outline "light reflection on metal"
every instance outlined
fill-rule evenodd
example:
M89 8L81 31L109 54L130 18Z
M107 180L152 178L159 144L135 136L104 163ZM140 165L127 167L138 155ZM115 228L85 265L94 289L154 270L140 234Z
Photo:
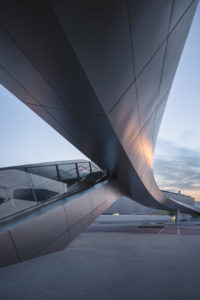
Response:
M149 139L148 137L143 134L142 136L142 140L144 155L145 159L147 164L150 169L153 169L153 158L154 152L153 148L152 143Z
M0 79L3 85L10 90L20 99L88 157L104 169L108 170L110 176L117 177L130 197L144 205L173 210L179 209L188 212L194 211L194 208L184 206L162 194L155 182L153 172L153 147L167 99L163 98L170 89L198 1L181 2L178 6L173 5L173 1L163 1L162 7L158 1L138 1L128 1L128 8L126 1L112 1L105 5L99 0L93 2L85 0L83 6L81 0L75 1L60 1L53 0L47 2L45 11L41 10L36 0L29 3L28 8L22 3L15 1L10 5L9 1L4 1L0 9L1 33ZM148 36L149 44L145 41ZM18 69L19 64L24 67ZM155 10L157 14L155 23ZM176 12L177 6L180 12ZM37 84L40 88L36 89Z

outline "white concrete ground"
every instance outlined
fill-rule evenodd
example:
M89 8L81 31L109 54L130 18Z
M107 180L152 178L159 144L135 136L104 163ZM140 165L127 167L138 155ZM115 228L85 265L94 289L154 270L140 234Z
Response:
M66 300L70 299L77 300L111 300L167 300L171 299L180 300L199 300L200 290L199 280L200 274L200 226L187 224L177 226L172 224L166 225L154 224L146 225L142 221L138 227L133 221L106 223L98 220L70 244L68 248L62 251L0 269L0 300L11 300L15 299L26 300Z

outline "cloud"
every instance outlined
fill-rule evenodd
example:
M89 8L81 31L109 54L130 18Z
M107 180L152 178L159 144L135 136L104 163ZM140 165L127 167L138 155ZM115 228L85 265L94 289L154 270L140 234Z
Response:
M154 172L156 181L160 188L177 192L179 190L186 194L192 195L196 200L200 201L200 151L193 150L188 148L182 147L174 143L164 140L160 140L157 147L155 156L154 165Z

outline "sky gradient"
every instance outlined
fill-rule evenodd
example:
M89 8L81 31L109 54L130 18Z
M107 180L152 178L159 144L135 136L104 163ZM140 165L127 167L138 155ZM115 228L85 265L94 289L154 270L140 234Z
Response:
M154 172L157 183L162 189L166 189L177 192L179 189L184 193L194 196L200 202L200 4L199 4L186 42L169 97L160 129L155 150L154 163Z
M200 202L200 135L199 131L200 125L200 36L199 32L200 24L200 4L197 9L176 75L168 101L158 137L155 153L154 166L156 181L161 188L177 192L179 190L186 194L194 196ZM86 158L82 153L75 148L44 121L33 112L2 86L0 84L0 107L1 111L0 126L1 145L0 150L0 167L32 163L63 160Z
M12 166L15 165L63 160L86 158L82 153L73 146L55 130L44 121L35 113L1 85L0 86L0 111L1 109L0 128L1 143L0 152L0 167Z

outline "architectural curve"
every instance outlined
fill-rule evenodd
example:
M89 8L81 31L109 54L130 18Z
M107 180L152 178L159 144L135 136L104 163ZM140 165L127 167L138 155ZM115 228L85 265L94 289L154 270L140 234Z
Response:
M180 1L176 0L122 1L59 1L55 0L38 2L34 1L22 2L8 0L1 2L0 19L0 66L0 77L1 83L75 146L103 169L107 169L111 177L117 177L126 190L127 195L144 205L164 209L178 210L188 213L200 213L196 209L166 197L160 190L155 181L153 173L153 154L159 127L176 70L193 17L198 1L194 0Z

